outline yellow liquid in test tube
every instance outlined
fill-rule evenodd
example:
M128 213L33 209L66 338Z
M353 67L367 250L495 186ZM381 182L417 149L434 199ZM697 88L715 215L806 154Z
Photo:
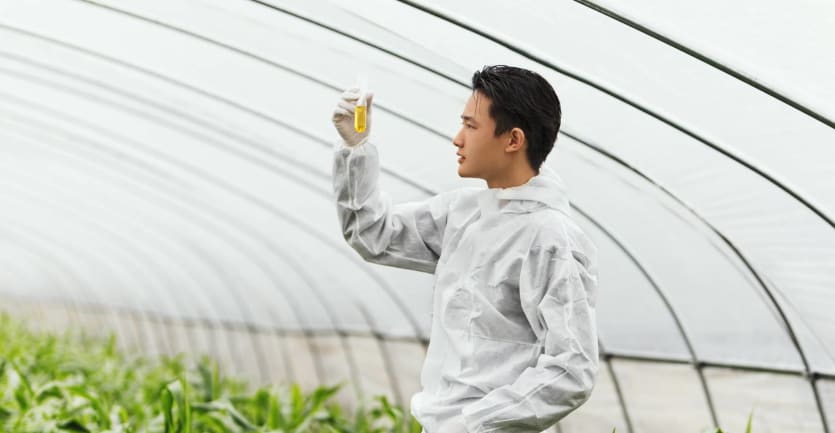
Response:
M366 131L367 127L367 101L366 97L367 87L367 79L364 74L360 74L357 79L359 86L360 94L355 106L354 119L354 128L357 133L362 133Z
M361 133L366 130L366 121L367 109L366 105L355 105L354 127L356 132Z

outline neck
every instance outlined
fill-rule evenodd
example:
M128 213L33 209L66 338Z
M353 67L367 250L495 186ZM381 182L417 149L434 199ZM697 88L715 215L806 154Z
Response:
M513 168L509 169L502 173L496 176L486 180L489 188L508 188L522 185L528 182L533 177L539 174L526 164L520 164Z

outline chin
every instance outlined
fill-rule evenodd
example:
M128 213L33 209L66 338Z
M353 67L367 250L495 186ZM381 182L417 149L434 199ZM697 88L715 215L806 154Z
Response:
M462 165L460 165L457 172L460 178L481 178L478 173L471 171L473 170L468 170L467 168Z

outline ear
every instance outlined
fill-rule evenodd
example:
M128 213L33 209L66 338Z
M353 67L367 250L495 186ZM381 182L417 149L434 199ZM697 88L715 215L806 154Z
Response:
M508 150L516 151L521 150L525 141L525 136L524 132L521 128L515 127L509 131L509 141L507 145Z

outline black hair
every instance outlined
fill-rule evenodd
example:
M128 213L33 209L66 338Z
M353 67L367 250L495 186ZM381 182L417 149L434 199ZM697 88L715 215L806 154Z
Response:
M518 126L523 131L527 140L527 158L532 168L537 172L554 146L561 123L561 109L560 102L554 89L542 76L530 70L504 65L485 66L472 76L472 89L490 98L492 102L488 114L497 122L494 133L495 137Z

